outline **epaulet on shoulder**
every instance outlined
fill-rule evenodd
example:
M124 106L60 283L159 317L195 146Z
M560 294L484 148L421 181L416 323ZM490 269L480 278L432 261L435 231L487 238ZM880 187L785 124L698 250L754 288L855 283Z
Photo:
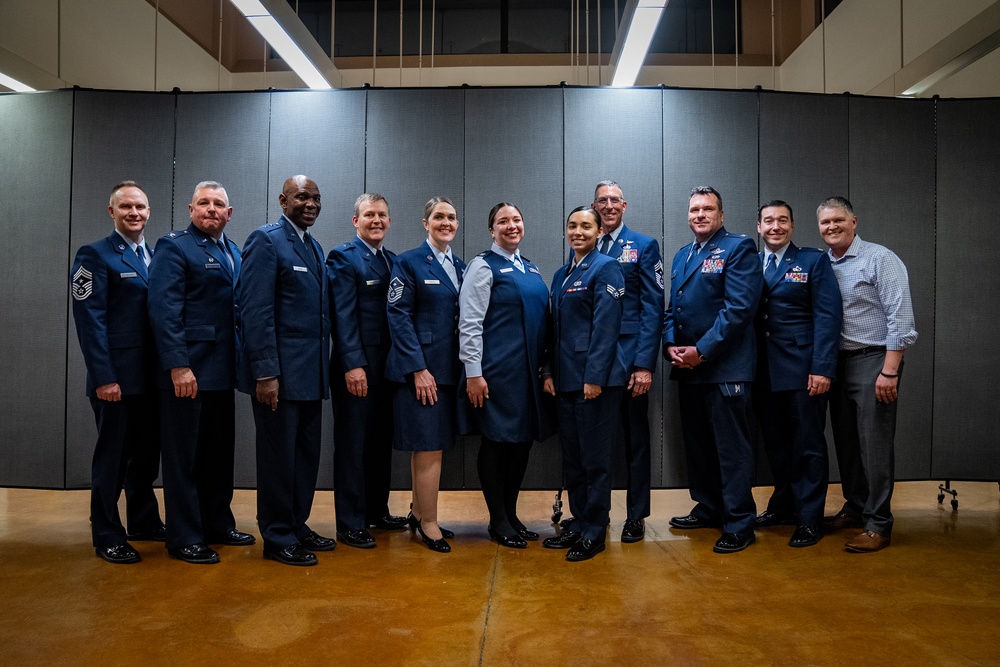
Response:
M162 238L166 239L172 239L181 237L186 235L189 233L186 229L184 230L175 230L168 233Z
M345 251L355 249L356 247L353 242L347 242L335 248L338 250Z
M486 250L479 253L474 257L479 258L483 258L492 251Z
M814 253L825 253L825 251L817 248L809 247L799 247L798 250L799 252Z

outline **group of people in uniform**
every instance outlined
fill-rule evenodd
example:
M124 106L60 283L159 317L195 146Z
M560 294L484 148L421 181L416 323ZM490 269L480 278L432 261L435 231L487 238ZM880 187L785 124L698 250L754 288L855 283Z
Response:
M73 310L98 432L92 467L91 520L95 553L108 562L123 564L142 560L130 541L164 541L170 557L200 565L220 562L215 545L252 545L257 538L237 528L232 511L236 390L249 394L256 429L257 517L264 557L286 565L316 565L316 551L377 546L370 529L410 529L433 552L448 553L455 533L439 524L437 507L443 453L461 432L481 435L476 467L489 515L488 535L501 546L522 549L540 537L517 516L517 503L532 444L558 432L572 518L542 544L578 562L604 551L610 522L612 448L623 439L628 473L623 543L642 541L650 508L651 468L648 394L661 348L678 388L693 510L669 521L674 529L718 528L717 553L738 552L753 543L755 527L795 524L790 546L811 546L829 529L863 529L845 544L850 551L874 552L890 544L895 410L904 349L916 340L906 268L890 250L858 238L852 205L840 196L822 202L816 214L828 252L794 246L792 207L777 199L759 208L760 253L750 238L725 231L721 195L711 186L693 189L687 218L695 239L674 256L667 289L658 242L623 225L627 203L618 182L599 182L591 204L571 210L564 227L571 260L546 284L537 266L519 253L526 226L518 205L500 202L488 214L491 247L465 264L452 250L460 219L453 201L435 196L423 208L424 244L397 256L383 246L392 221L385 196L369 192L356 199L353 220L357 236L326 255L310 232L323 207L317 183L302 175L286 179L279 197L282 216L250 233L242 250L224 232L233 211L224 186L211 180L196 185L189 208L191 224L149 247L143 233L151 211L145 191L132 180L113 186L108 209L115 229L108 237L80 248L70 271ZM319 469L322 401L333 396L336 538L320 535L308 526ZM410 452L413 497L409 516L393 516L388 506L392 449ZM754 421L759 423L776 484L767 509L758 515L752 498ZM828 401L846 502L837 515L823 518L829 467L824 432ZM165 525L152 489L162 455ZM126 494L127 531L117 508L122 490Z

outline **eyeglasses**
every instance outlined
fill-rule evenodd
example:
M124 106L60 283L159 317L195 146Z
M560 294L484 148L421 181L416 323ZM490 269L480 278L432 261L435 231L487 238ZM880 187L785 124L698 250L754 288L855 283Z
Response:
M602 197L597 199L595 203L599 205L609 205L607 204L616 205L622 203L623 200L619 197Z

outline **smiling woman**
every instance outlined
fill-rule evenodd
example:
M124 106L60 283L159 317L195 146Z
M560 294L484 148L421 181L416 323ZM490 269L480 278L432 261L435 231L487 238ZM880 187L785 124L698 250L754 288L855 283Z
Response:
M528 530L517 517L516 508L520 488L527 466L531 444L548 436L550 431L542 403L541 381L538 375L546 336L547 289L537 267L519 254L519 245L524 235L524 222L520 209L513 204L501 203L493 207L488 217L488 229L493 242L490 249L477 255L470 263L463 282L460 298L459 354L467 376L466 391L472 406L467 432L479 432L482 436L477 462L481 485L490 515L489 535L501 545L513 548L527 548L526 540L538 540L538 534Z
M439 526L437 519L437 505L443 450L453 445L456 433L457 388L461 373L458 357L458 336L455 322L459 313L458 297L464 262L453 254L450 244L458 230L459 222L455 205L446 197L432 197L425 206L422 223L429 236L420 246L397 256L389 285L388 318L393 340L386 366L386 378L394 384L394 449L411 452L412 510L407 522L431 551L446 553L452 549L445 538L454 537L453 533Z

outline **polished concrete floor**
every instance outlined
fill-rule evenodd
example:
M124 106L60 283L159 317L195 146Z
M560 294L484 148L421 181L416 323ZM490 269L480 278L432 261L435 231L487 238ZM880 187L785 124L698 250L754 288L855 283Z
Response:
M201 567L169 559L161 544L135 543L144 558L138 565L115 566L98 559L90 546L87 491L0 490L0 665L220 665L237 664L388 665L826 665L1000 665L1000 494L996 483L957 483L959 511L938 503L936 482L897 483L893 546L876 554L849 554L842 547L847 535L832 533L811 549L788 548L791 526L758 530L758 542L742 554L714 555L715 530L674 531L666 520L691 508L686 491L656 491L645 542L624 545L618 541L625 497L615 492L612 537L606 552L585 563L567 563L561 553L532 542L527 550L506 550L487 540L484 502L478 492L443 492L440 521L457 533L451 554L433 554L407 532L377 533L378 548L364 551L340 545L333 553L320 553L317 567L294 568L263 560L260 547L220 547L221 564ZM549 536L552 492L525 492L519 511L530 527ZM318 493L311 526L322 534L334 534L332 492ZM255 532L255 492L238 490L234 508L240 528ZM409 493L394 492L390 508L405 515ZM827 509L839 510L839 487L833 486ZM760 488L754 492L761 507L771 489Z

